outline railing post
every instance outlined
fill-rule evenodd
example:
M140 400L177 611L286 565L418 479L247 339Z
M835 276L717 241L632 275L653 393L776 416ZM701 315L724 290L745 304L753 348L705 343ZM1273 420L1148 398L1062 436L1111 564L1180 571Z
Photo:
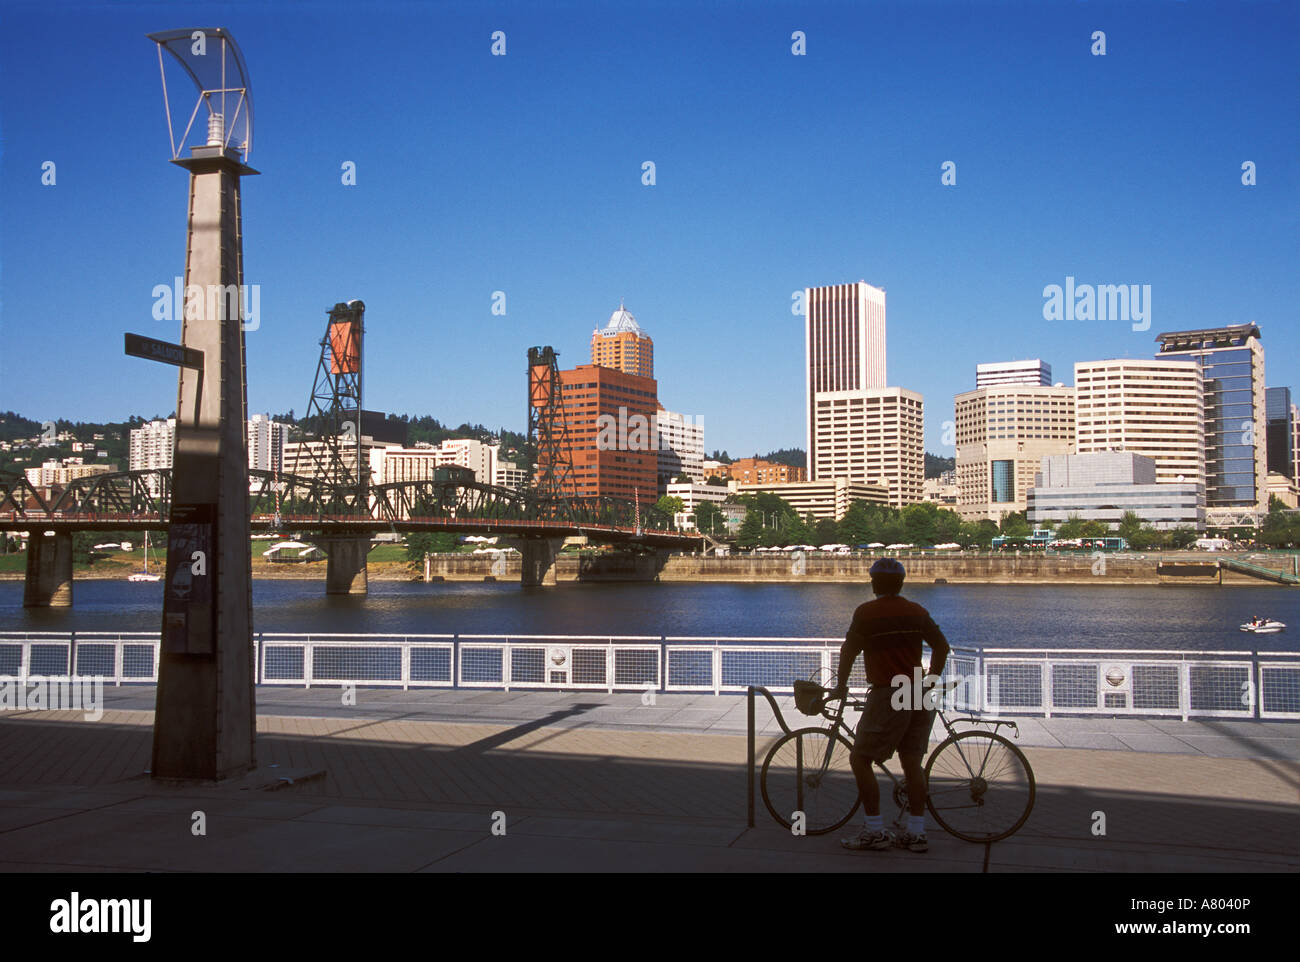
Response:
M747 688L747 825L751 828L755 827L755 792L754 777L755 755L755 689L752 685Z

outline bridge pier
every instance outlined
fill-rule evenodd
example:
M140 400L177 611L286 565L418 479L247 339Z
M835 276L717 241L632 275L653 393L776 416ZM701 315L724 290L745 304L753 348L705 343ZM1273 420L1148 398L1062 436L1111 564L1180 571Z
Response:
M522 586L553 586L557 585L556 560L557 554L565 542L565 538L519 537L515 543L521 553L522 560L521 581Z
M359 535L333 536L314 538L312 543L324 550L327 556L326 593L330 595L368 594L367 555L371 547L370 535Z
M71 607L73 603L73 540L71 532L62 532L48 534L32 531L28 539L23 607Z

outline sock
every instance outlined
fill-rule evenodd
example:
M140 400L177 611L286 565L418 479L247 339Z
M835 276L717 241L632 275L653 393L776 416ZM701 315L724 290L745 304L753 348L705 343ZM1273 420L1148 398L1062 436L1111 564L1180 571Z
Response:
M874 816L864 814L864 823L867 830L874 832L883 832L884 828L882 815L878 814Z
M907 817L907 829L908 833L914 836L924 834L925 830L925 818L924 814L918 816L909 814Z

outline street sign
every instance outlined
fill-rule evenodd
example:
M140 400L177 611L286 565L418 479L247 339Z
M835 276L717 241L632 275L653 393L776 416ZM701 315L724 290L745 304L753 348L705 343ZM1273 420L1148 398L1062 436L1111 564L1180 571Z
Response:
M203 352L198 350L130 333L125 333L125 354L183 367L203 369Z

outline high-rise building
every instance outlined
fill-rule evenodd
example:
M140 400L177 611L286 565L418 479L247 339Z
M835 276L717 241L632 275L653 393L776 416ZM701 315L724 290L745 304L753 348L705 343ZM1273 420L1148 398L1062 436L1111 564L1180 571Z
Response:
M976 388L996 386L1004 384L1028 384L1044 386L1051 386L1051 366L1039 359L976 364Z
M1201 369L1194 360L1169 360L1115 359L1075 363L1076 452L1081 454L1117 451L1133 452L1155 459L1158 483L1205 483L1204 401Z
M902 388L886 386L886 291L862 282L805 289L806 407L808 438L808 477L812 482L840 478L889 488L891 505L900 506L921 500L924 466L922 395Z
M654 378L653 355L653 341L639 326L634 316L621 303L619 309L612 314L606 326L593 331L591 345L592 364L647 378Z
M1291 444L1292 452L1292 479L1300 486L1300 408L1293 403L1291 410L1292 440Z
M247 438L248 466L250 470L262 470L282 473L284 446L288 439L289 425L271 420L269 414L255 414L247 421Z
M1258 325L1251 323L1217 328L1161 333L1157 358L1195 360L1202 369L1205 418L1205 478L1207 522L1212 525L1254 524L1267 509L1267 469L1264 358Z
M660 493L665 492L667 484L683 474L693 482L702 483L704 479L704 447L702 418L695 418L661 408L656 413L656 422L659 445L657 469Z
M1279 473L1295 481L1294 464L1292 410L1291 396L1289 387L1266 388L1266 443L1267 471Z
M1073 453L1075 441L1075 401L1073 388L1027 384L1003 384L965 392L955 397L955 476L957 488L956 510L965 521L999 520L1006 514L1028 510L1027 496L1043 457Z
M129 448L129 470L171 469L174 446L175 418L164 420L154 420L130 431ZM151 497L161 497L162 485L157 475L150 475L144 480Z
M565 426L569 444L573 483L567 494L579 497L606 496L629 501L636 499L650 505L658 498L657 384L653 379L594 364L559 371Z
M822 403L862 395L863 391L886 387L885 291L862 282L805 288L806 416L808 439L808 472L811 479L838 476L826 471L818 448L819 416L830 408Z
M919 393L896 387L883 387L863 390L818 393L812 445L815 455L812 480L824 481L839 478L888 488L890 505L900 507L923 500L924 460L923 425L923 398Z

